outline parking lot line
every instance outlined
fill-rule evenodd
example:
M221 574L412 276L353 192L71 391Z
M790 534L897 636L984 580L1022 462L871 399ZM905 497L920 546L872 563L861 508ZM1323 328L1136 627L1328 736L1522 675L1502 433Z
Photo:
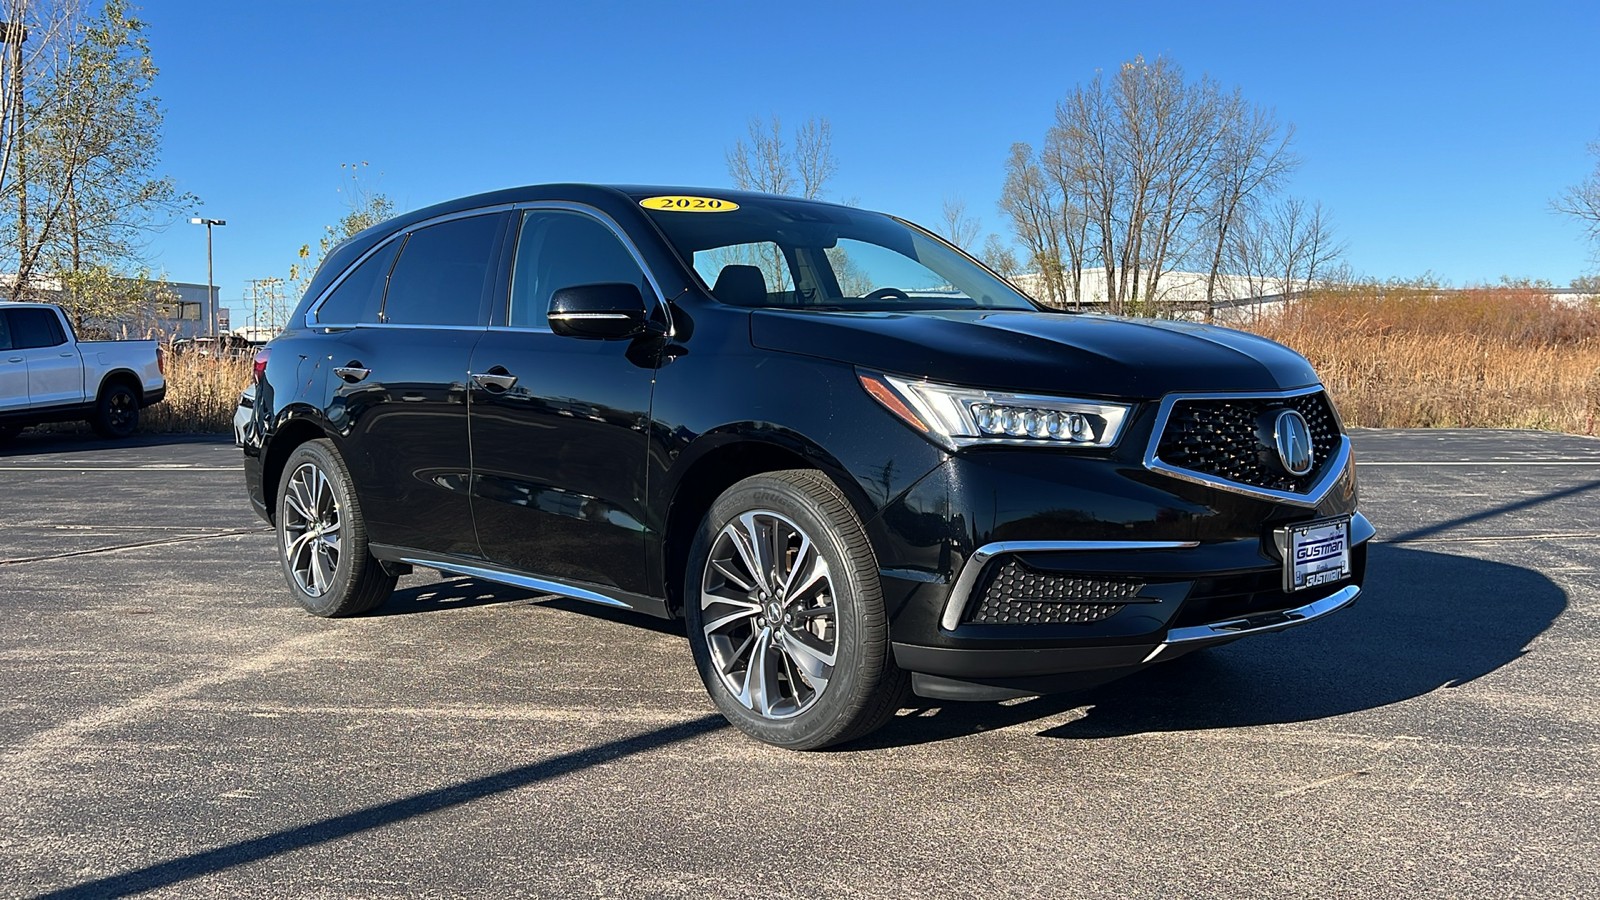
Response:
M1358 460L1357 464L1358 468L1401 466L1473 466L1518 467L1581 466L1600 466L1600 459L1586 458L1587 459L1520 461L1494 460L1478 461L1396 461Z

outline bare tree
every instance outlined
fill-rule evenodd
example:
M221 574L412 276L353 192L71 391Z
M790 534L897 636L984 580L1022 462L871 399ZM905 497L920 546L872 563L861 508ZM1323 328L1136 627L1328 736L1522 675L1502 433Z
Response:
M1283 180L1300 162L1289 149L1294 133L1293 125L1280 126L1273 112L1248 105L1236 89L1221 112L1222 134L1218 149L1219 157L1210 197L1209 246L1211 250L1207 268L1206 317L1212 318L1218 282L1233 234L1263 196L1275 192Z
M1589 240L1596 245L1597 252L1600 252L1600 140L1588 145L1589 153L1597 157L1596 169L1583 181L1569 188L1551 204L1554 211L1566 214L1578 220Z
M938 233L952 244L966 251L971 252L981 230L980 220L966 215L966 203L958 196L946 196L943 200Z
M774 113L768 123L753 117L749 123L749 142L740 139L724 153L730 177L737 189L784 195L797 195L807 199L818 199L824 195L828 183L838 171L838 163L832 149L831 125L826 117L809 119L794 131L792 145L785 141L780 118Z
M1336 237L1330 218L1320 202L1310 204L1298 198L1289 198L1274 205L1235 231L1236 260L1252 278L1252 287L1257 296L1272 292L1288 300L1310 289L1321 279L1325 278L1345 252L1347 246Z
M831 125L825 117L812 117L795 130L791 145L785 141L780 118L774 113L766 124L756 117L749 121L749 143L739 139L725 154L729 175L737 189L784 195L797 195L807 199L820 199L839 166L832 150ZM786 291L792 288L786 258L776 244L718 248L711 262L717 268L733 264L756 265L762 269L769 290ZM836 269L848 263L840 249Z
M1065 230L1062 219L1062 199L1059 192L1041 170L1030 144L1017 143L1012 146L1006 165L1006 176L998 206L1010 221L1014 232L1027 252L1026 264L1038 271L1040 300L1050 305L1064 307L1069 299L1062 262L1062 241ZM1080 298L1075 286L1070 296L1075 302Z
M826 118L810 118L796 130L792 163L800 182L801 196L807 199L818 199L823 195L826 185L837 172L837 161L832 151L831 125Z
M1103 299L1112 312L1167 314L1165 276L1180 265L1197 266L1208 272L1207 298L1212 300L1223 265L1234 256L1232 234L1261 197L1270 194L1296 162L1288 149L1293 130L1280 126L1272 113L1247 104L1236 90L1228 95L1209 77L1190 81L1177 63L1162 57L1150 63L1138 56L1113 73L1076 86L1059 102L1040 157L1013 148L1001 201L1021 242L1033 252L1046 284L1057 283L1060 295L1081 299L1084 270L1098 268L1103 274ZM1045 272L1059 266L1067 275L1056 280ZM1046 227L1057 233L1053 241L1040 232Z

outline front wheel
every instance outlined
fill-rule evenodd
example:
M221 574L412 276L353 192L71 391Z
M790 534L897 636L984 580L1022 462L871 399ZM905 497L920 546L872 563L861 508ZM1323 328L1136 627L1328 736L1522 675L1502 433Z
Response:
M299 445L288 458L278 493L276 527L281 564L292 594L307 611L323 617L342 617L362 614L380 606L391 594L397 581L369 553L364 522L347 467L330 440L318 439Z
M696 536L685 584L685 607L688 630L697 668L716 706L731 723L758 740L792 749L817 749L866 735L890 719L907 695L910 677L893 663L875 558L858 518L833 483L816 471L790 470L751 477L734 485L714 503Z

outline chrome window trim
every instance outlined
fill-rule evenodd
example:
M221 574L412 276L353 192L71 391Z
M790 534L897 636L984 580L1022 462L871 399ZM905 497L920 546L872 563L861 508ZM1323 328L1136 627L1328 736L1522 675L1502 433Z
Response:
M1199 541L1010 541L989 543L980 547L966 560L946 602L940 624L943 631L954 631L960 624L960 619L969 604L970 596L985 565L996 556L1007 554L1068 551L1073 552L1162 550L1171 549L1189 549L1199 545Z
M1317 507L1341 476L1349 463L1352 448L1348 436L1341 431L1339 444L1328 467L1306 493L1301 493L1256 487L1216 476L1207 475L1166 463L1158 455L1158 449L1173 408L1178 402L1190 400L1288 399L1326 391L1321 384L1287 391L1211 392L1168 394L1162 398L1143 462L1147 469L1183 480L1261 499L1277 501L1309 508ZM1339 421L1334 409L1335 422Z
M1170 630L1165 640L1154 648L1141 662L1148 663L1155 660L1167 647L1205 641L1224 639L1283 630L1327 615L1351 604L1358 598L1361 589L1355 585L1348 585L1325 597L1296 608L1274 613L1265 613L1196 626L1189 626Z
M594 206L574 201L549 200L519 201L509 206L515 212L552 210L571 212L587 216L600 222L614 235L634 259L653 291L655 304L665 320L667 328L666 337L675 335L674 324L667 298L658 280L635 243L622 227L606 213ZM489 331L526 332L554 334L548 326L513 326L507 325L491 325ZM520 238L521 221L519 219L516 232L512 237L512 262L514 279L516 243ZM509 322L509 290L514 288L514 284L509 284L506 311Z
M317 298L307 310L303 318L305 326L310 329L345 329L376 326L395 327L446 328L482 330L483 326L418 325L409 323L324 323L317 318L317 314L335 290L349 277L351 273L369 258L394 241L399 240L420 229L452 220L512 211L516 204L499 204L491 207L482 207L445 214L427 219L402 229L376 243L345 269Z

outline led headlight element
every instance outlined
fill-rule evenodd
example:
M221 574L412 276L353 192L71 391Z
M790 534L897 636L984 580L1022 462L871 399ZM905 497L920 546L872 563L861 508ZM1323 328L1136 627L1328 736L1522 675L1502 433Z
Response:
M1130 408L1126 405L1038 395L1020 394L935 383L858 369L858 375L866 391L903 421L935 442L951 450L974 445L1011 445L1104 448L1115 445Z

